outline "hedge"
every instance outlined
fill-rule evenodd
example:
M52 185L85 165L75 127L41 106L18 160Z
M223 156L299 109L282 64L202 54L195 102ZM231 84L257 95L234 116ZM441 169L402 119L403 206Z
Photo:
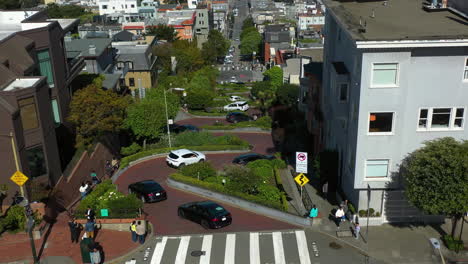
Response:
M272 121L270 116L264 116L255 121L245 121L234 124L227 124L207 125L201 126L201 128L209 130L229 130L237 128L248 127L257 127L262 129L267 130L271 129L271 125Z
M177 173L174 173L169 176L171 179L185 183L191 185L207 189L221 193L233 196L247 201L263 205L272 208L277 209L283 211L287 211L287 207L284 207L280 201L276 202L268 201L256 196L228 190L222 185L216 183L199 181L199 180Z
M288 202L286 193L285 193L280 174L278 167L274 169L274 174L276 182L278 188L281 192L281 203L283 208L286 208L283 210L287 211L288 209L289 204Z
M167 153L174 149L179 149L188 148L192 150L201 151L211 151L234 150L247 150L246 146L232 145L206 145L202 146L180 146L176 148L167 148L153 149L144 151L125 157L121 159L120 168L124 168L128 166L131 162L145 157L154 155L159 154ZM249 145L248 149L252 148Z

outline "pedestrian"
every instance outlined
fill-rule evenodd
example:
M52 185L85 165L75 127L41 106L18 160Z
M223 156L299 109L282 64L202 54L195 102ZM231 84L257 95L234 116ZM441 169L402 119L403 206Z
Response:
M99 182L99 178L98 180L97 173L96 174L95 170L91 170L90 176L91 176L92 181L93 185L97 185Z
M74 217L71 217L68 223L68 225L70 230L71 240L72 243L78 243L80 231L81 229L81 225L78 223L76 221Z
M91 220L88 220L86 224L85 223L85 227L86 237L89 238L93 239L94 238L95 222Z
M360 230L361 228L359 222L356 222L355 224L354 231L355 239L359 240L357 239L359 239Z
M133 221L130 226L131 236L133 242L137 242L136 226L136 221Z
M94 221L95 217L95 213L94 210L91 209L91 207L88 207L85 215L88 220Z
M81 187L80 185L79 191L81 195L81 199L84 199L87 194L87 191L88 187L86 183L84 182L82 182Z
M309 217L312 218L316 218L318 215L318 208L317 210L316 205L313 205L309 213Z
M91 181L87 181L86 183L87 187L87 194L89 194L92 190L92 185Z
M97 247L93 247L93 248L90 253L91 264L100 264L101 262L101 254L98 248Z
M145 221L139 221L141 220L137 221L136 229L136 233L138 237L139 243L142 244L145 242L146 228Z
M108 160L106 160L105 168L106 174L109 178L112 176L112 166L110 161Z
M345 214L345 218L349 220L351 220L351 216L350 218L349 213L348 201L347 199L343 201L342 202L340 205L340 207L342 207Z
M119 163L117 158L115 157L113 157L112 160L111 164L112 168L112 171L115 172L119 167Z
M322 193L324 198L327 198L328 188L328 183L327 181L323 184L322 189Z
M344 217L345 217L344 211L342 207L339 207L336 212L335 215L335 219L338 227L339 227L341 222L344 221Z

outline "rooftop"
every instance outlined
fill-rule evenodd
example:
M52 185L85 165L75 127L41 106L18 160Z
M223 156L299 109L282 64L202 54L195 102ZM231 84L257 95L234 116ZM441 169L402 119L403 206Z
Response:
M5 91L11 91L15 89L19 89L28 88L33 86L42 78L17 78L3 89Z
M426 0L398 0L384 1L362 2L341 2L337 0L323 0L331 14L335 17L342 23L342 27L347 29L355 40L364 41L407 40L433 40L468 39L468 22L467 20L448 11L431 12L427 12L422 9L423 4Z
M67 52L71 54L76 52L80 52L81 53L83 57L99 57L106 49L111 43L112 40L109 38L90 38L92 39L85 38L87 39L74 39L70 41L65 41L65 45ZM94 45L95 49L94 54L90 54L90 46L91 46Z

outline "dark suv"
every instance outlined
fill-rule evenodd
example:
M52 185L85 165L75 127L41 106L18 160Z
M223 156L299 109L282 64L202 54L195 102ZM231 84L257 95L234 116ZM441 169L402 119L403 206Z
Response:
M232 123L236 123L244 121L249 121L253 120L253 118L243 113L239 112L233 112L226 115L226 121Z

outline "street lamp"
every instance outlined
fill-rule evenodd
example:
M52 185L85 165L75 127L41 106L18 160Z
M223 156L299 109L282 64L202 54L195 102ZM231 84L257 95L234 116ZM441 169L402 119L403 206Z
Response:
M23 198L22 204L25 210L25 213L28 219L27 228L28 233L31 246L32 253L34 264L38 264L39 262L36 252L36 250L32 233L34 224L34 220L32 216L32 211L29 205L29 203L24 194L24 190L22 185L20 185L20 191L21 195ZM15 162L16 170L17 171L21 171L19 165L18 157L16 148L17 149L13 132L10 132L9 135L4 135L0 134L0 136L7 137L11 138L11 144Z
M166 122L168 137L169 146L170 150L172 148L171 139L169 123L168 112L167 102L166 95L166 89L164 89L164 94L165 110L166 118ZM172 86L172 83L169 85Z

